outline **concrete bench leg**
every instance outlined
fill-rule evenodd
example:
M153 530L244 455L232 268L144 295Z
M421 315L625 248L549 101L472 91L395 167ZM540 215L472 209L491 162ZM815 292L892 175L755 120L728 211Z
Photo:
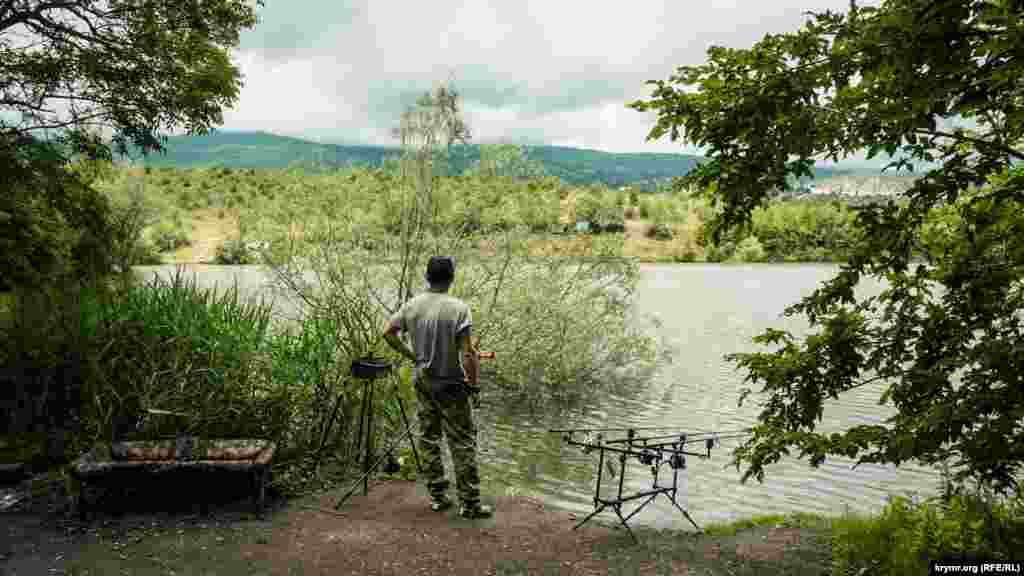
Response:
M87 513L86 482L77 476L72 475L72 483L71 487L72 491L71 504L71 515L82 521L86 520Z
M269 472L268 468L256 468L251 475L253 486L253 503L257 512L262 512L265 504L266 488Z

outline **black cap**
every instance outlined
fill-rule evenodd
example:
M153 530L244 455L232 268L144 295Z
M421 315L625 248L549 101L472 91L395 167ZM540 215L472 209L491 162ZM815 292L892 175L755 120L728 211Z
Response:
M451 283L454 278L455 266L454 259L449 256L435 256L430 258L427 266L426 277L429 284L436 285L446 285Z

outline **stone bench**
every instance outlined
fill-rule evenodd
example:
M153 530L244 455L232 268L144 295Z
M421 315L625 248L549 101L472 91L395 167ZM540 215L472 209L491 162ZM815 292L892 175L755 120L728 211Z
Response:
M252 439L205 439L190 437L184 437L174 440L138 441L117 442L98 445L78 458L72 466L72 475L76 485L74 507L81 516L88 504L84 489L89 482L127 471L151 475L190 470L230 470L248 472L252 481L253 499L259 510L264 505L270 467L276 448L274 442Z

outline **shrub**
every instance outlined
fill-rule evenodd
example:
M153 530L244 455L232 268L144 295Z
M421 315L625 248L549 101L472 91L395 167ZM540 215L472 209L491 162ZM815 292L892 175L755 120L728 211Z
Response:
M756 236L751 235L742 240L737 246L731 258L743 262L763 262L766 258L766 253Z
M707 246L705 250L705 260L708 262L723 262L729 260L732 256L735 250L735 244L730 241L726 241L718 245Z
M350 320L342 338L351 338L350 349L361 350L379 335L379 324L410 294L419 290L427 257L432 253L452 254L460 263L452 293L468 302L473 311L475 332L506 361L492 367L495 386L526 394L527 398L579 394L590 386L624 380L634 371L643 371L654 359L647 354L656 346L654 341L634 332L627 320L628 298L635 285L637 271L633 261L602 257L621 254L621 236L594 236L578 245L590 259L529 258L529 237L525 226L507 226L502 234L458 235L451 226L426 226L421 236L391 238L381 229L366 230L364 221L352 210L345 210L339 218L306 218L307 231L301 242L288 246L289 252L275 254L271 263L282 287L311 303L311 309L332 310ZM366 233L375 234L378 246L372 253L361 247ZM478 257L481 241L491 246L496 257L484 261ZM467 198L463 206L472 207L493 191L488 190L476 198ZM315 289L305 279L312 273L320 282ZM412 198L397 206L414 206ZM611 371L625 373L612 379Z
M258 263L258 257L247 243L239 239L230 239L217 247L214 262L223 265L246 265Z
M80 165L67 163L52 144L29 137L20 138L0 136L0 172L2 179L0 198L0 289L21 285L41 285L64 275L81 279L98 277L110 273L114 264L111 259L113 236L110 200L92 185L106 170L94 164Z
M646 232L646 237L664 241L673 239L673 231L669 225L663 223L659 223L649 227Z
M665 194L650 194L643 197L640 206L640 211L641 217L647 219L657 227L660 225L667 225L684 222L686 218L686 213L685 206L672 196Z
M183 225L171 223L165 221L160 223L153 229L151 238L154 246L161 252L170 252L182 247L190 245L191 241L187 233L184 229Z
M1024 545L1024 511L1019 502L999 502L979 494L957 494L945 500L935 499L917 502L904 497L893 497L878 517L847 516L832 523L833 574L847 574L869 571L874 574L906 574L927 573L930 561L958 555L970 554L1004 561L1012 559Z
M556 195L553 190L538 189L540 190L520 190L515 196L513 208L508 211L514 210L515 214L514 220L529 227L532 232L548 232L558 225L560 213L560 206Z
M756 209L752 216L751 232L759 238L770 260L788 260L795 256L800 260L831 261L844 258L848 246L852 245L856 233L853 211L837 202L813 200L798 200L774 201L766 207Z
M621 209L616 206L614 195L605 189L593 187L578 193L576 197L575 212L577 221L587 221L599 229L609 225L620 223L622 219Z
M696 261L698 256L697 252L693 248L688 246L687 248L683 250L678 252L675 257L675 262L686 263L691 263Z

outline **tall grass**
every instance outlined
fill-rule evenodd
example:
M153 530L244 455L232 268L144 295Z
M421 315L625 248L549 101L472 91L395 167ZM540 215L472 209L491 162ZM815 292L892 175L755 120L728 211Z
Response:
M209 438L266 438L280 445L276 468L279 486L292 490L316 477L317 464L334 463L343 472L349 461L349 443L360 391L348 374L348 364L338 355L338 327L329 317L299 324L272 324L269 304L243 299L236 288L220 291L202 288L179 271L173 277L130 283L117 290L77 286L15 295L9 313L2 316L2 346L4 407L13 407L4 419L6 435L34 434L43 439L48 431L63 430L60 446L49 448L49 465L63 464L97 442L119 439L151 439L186 434ZM186 414L184 418L145 416L147 407ZM386 435L398 420L386 418L377 433ZM378 395L377 409L387 412L388 398Z

